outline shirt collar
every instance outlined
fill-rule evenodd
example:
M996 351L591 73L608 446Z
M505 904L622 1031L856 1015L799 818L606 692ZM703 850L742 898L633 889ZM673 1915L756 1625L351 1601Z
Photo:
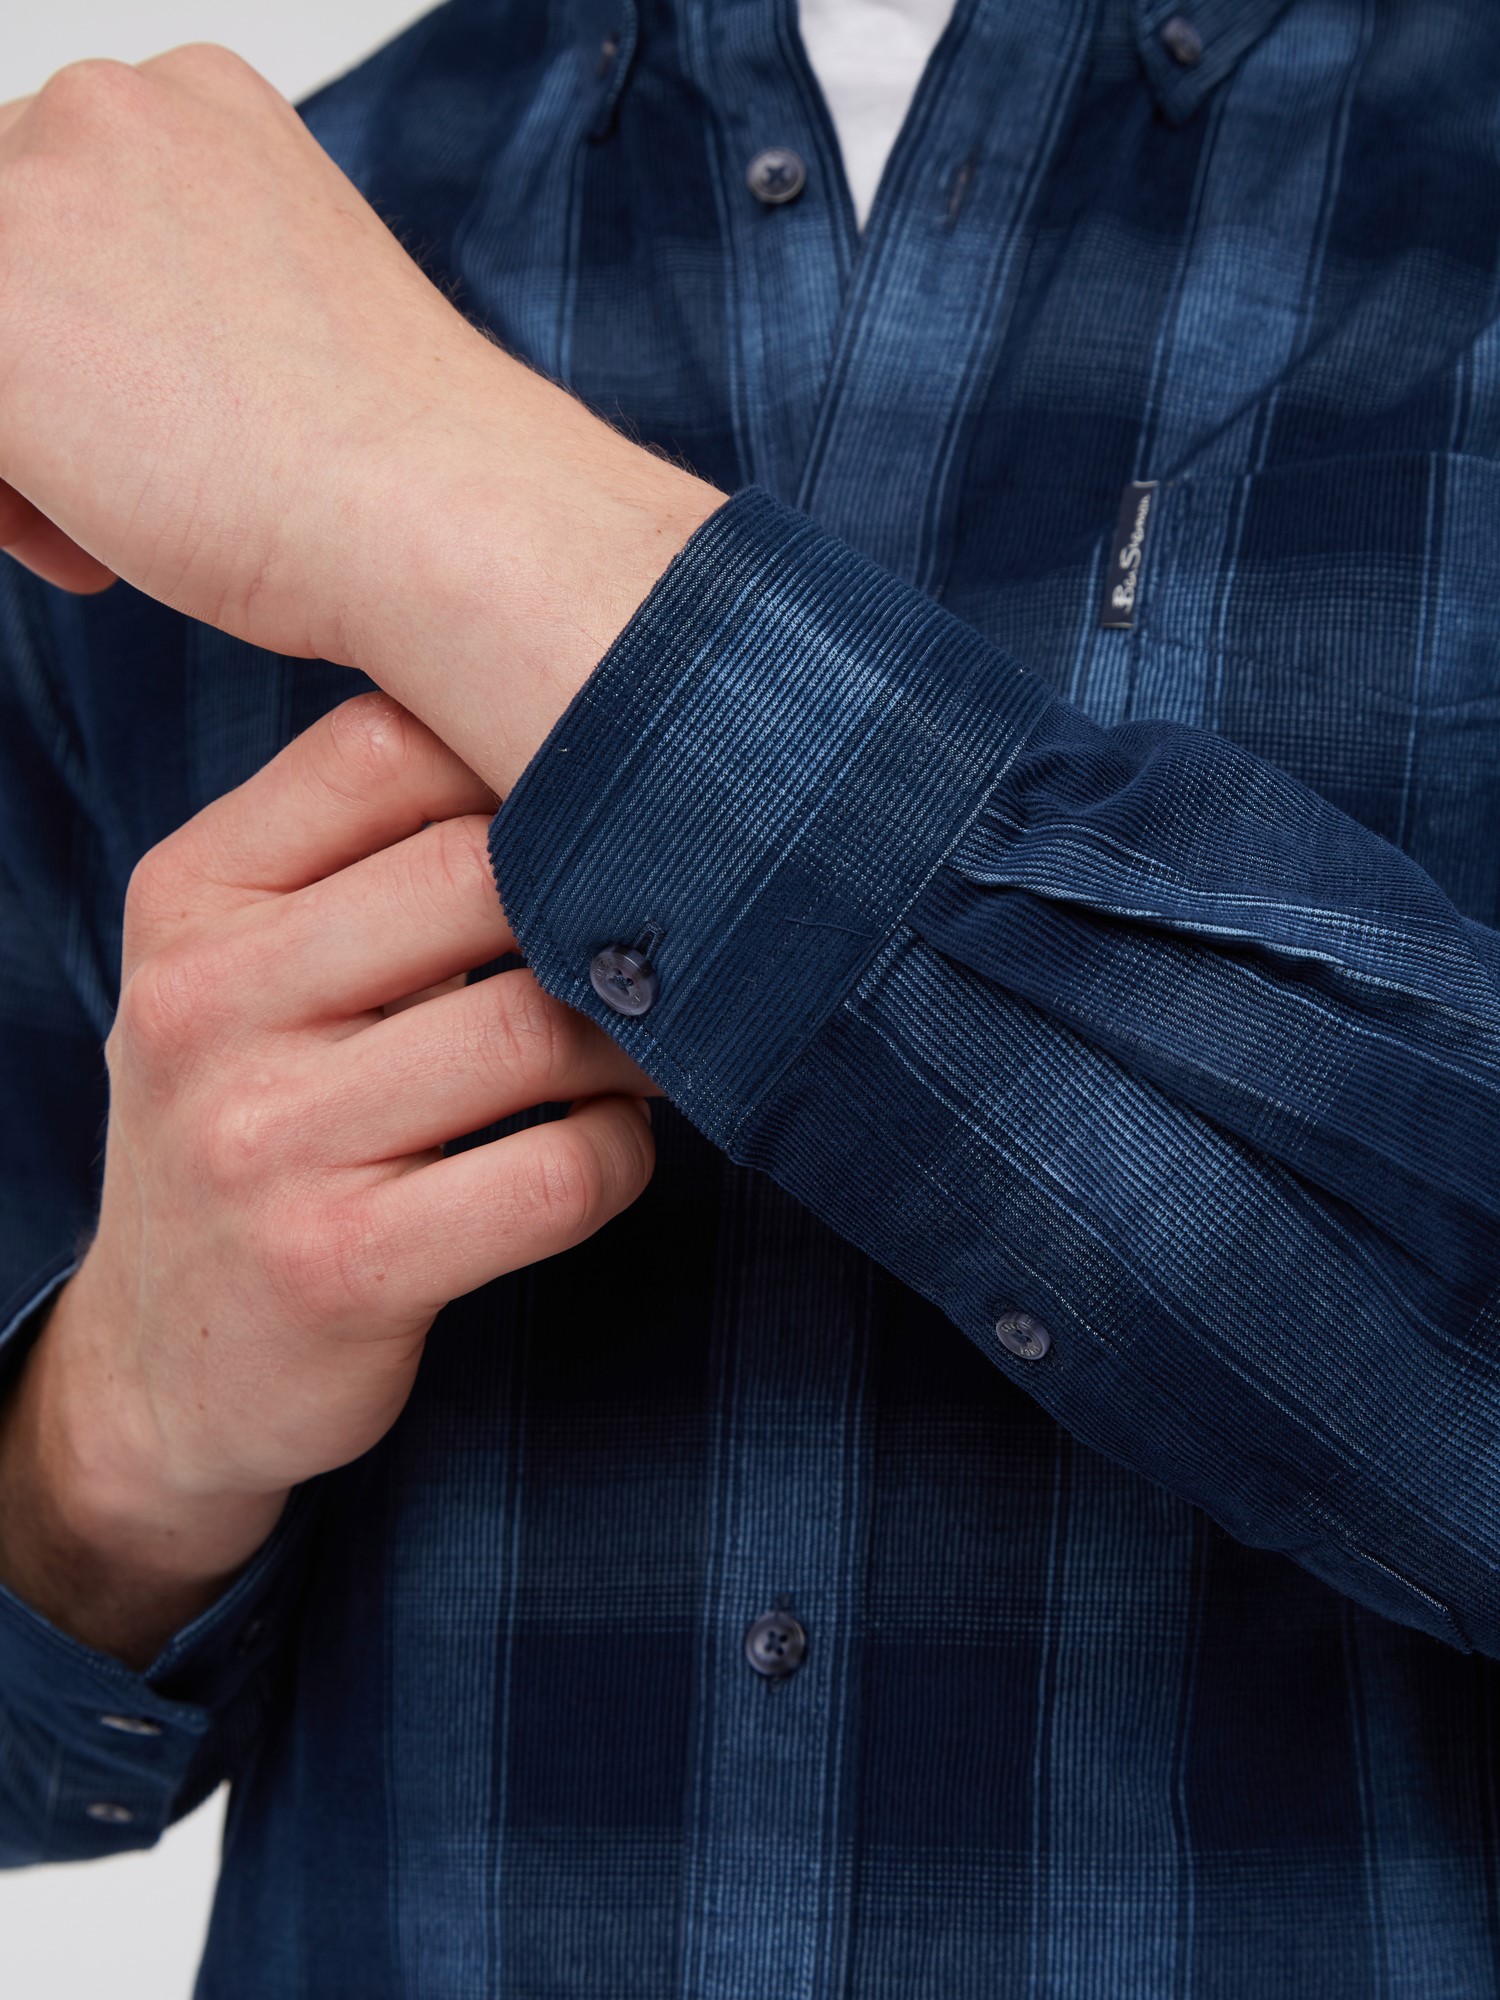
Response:
M1266 34L1291 0L1134 0L1137 43L1153 94L1171 124L1181 124L1192 115L1206 94L1234 70L1243 56ZM1201 40L1201 57L1189 67L1174 56L1162 38L1162 30L1175 16L1185 19Z

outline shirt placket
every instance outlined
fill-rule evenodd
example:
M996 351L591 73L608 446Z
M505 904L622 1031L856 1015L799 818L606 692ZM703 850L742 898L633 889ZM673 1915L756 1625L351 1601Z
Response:
M706 1386L712 1409L705 1560L685 1822L679 1993L683 2000L741 2000L752 1987L787 2000L832 2000L846 1991L851 1946L858 1796L859 1688L874 1440L870 1366L883 1285L873 1266L762 1177L738 1168L726 1178L719 1228Z
M796 32L794 0L704 0L681 17L682 61L707 92L717 125L716 191L727 250L725 311L736 369L734 417L744 475L810 510L911 577L934 548L930 524L955 464L954 438L986 374L1025 253L1038 191L1081 76L1097 0L1063 0L1048 38L1009 0L964 0L939 44L893 152L862 244L826 110ZM681 1981L683 2000L739 2000L752 1960L759 1980L789 2000L819 2000L845 1991L855 1896L860 1666L875 1424L867 1370L880 1282L871 1266L753 1176L737 1176L721 1232L710 1367L712 1488L686 1832Z
M795 502L816 519L922 589L938 587L970 419L989 382L1018 293L1045 186L1079 94L1102 0L1056 0L1041 32L1033 8L1005 0L961 0L933 54L878 187L849 291Z
M716 131L709 155L722 236L731 408L742 477L789 500L794 496L828 375L858 236L833 125L801 45L794 0L691 0L677 17L680 66L703 92Z

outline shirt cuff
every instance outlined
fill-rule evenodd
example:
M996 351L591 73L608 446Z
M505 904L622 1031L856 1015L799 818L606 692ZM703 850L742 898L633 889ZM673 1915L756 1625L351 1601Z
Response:
M211 1773L201 1754L205 1743L283 1642L314 1504L315 1486L295 1488L273 1534L212 1605L172 1636L152 1663L140 1673L67 1635L0 1585L0 1736L5 1739L6 1790L14 1794L0 1813L0 1863L83 1858L153 1844L169 1821L191 1807L222 1774L215 1759ZM48 1265L0 1327L0 1394L8 1386L77 1261L71 1252ZM25 1850L7 1854L5 1830L12 1817L25 1833Z
M542 986L603 1025L708 1137L728 1151L755 1104L838 1006L974 817L1052 698L1050 688L937 604L761 488L745 488L696 529L549 735L492 821L489 847L498 890L522 950ZM599 992L590 971L601 951L637 948L651 969L624 997L642 1011L628 1016Z

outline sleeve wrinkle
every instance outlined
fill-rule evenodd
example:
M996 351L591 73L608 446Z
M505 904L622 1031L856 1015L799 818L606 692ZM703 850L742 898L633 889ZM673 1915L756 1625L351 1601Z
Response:
M538 980L613 1035L712 1141L770 1176L947 1317L1081 1440L1204 1509L1245 1541L1280 1549L1375 1611L1500 1658L1500 943L1409 857L1295 778L1224 737L1174 722L1095 723L968 625L778 501L749 488L699 527L495 816L490 845L498 890ZM651 1011L625 1020L589 986L590 957L649 917L666 927ZM1019 1311L1051 1328L1040 1359L1005 1349L996 1322ZM721 640L727 589L736 604L732 645Z

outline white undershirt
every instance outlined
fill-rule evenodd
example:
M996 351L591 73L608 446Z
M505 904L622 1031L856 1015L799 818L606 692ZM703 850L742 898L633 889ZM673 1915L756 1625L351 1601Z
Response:
M864 226L885 160L894 142L927 61L951 13L955 0L799 0L802 38L835 125L859 225Z

